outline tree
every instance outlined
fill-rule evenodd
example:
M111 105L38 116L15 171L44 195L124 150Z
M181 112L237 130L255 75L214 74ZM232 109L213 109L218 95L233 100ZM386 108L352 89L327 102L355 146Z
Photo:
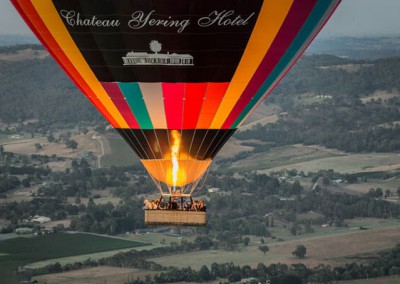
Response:
M51 143L55 142L55 137L51 134L47 136L47 139L49 143Z
M211 280L211 274L207 266L205 265L203 265L200 270L199 273L200 278L204 281L208 281Z
M269 251L269 247L266 245L260 245L258 248L259 250L265 254Z
M77 205L81 204L81 199L79 194L78 193L75 197L75 204L79 204Z
M44 148L42 146L40 143L37 143L33 146L35 146L36 151L38 151Z
M149 45L151 51L152 51L157 54L157 53L161 51L162 47L161 43L157 42L159 41L153 40L152 40Z
M69 148L73 149L77 149L78 145L78 144L75 140L71 139L68 139L65 143L65 145Z
M303 245L298 245L294 251L291 253L295 256L299 258L304 258L306 254L307 250L305 246Z

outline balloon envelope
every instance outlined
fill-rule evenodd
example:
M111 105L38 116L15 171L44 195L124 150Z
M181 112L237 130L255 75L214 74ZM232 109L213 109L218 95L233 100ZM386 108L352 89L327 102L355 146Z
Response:
M269 94L311 42L336 8L341 0L119 0L11 0L27 23L64 70L93 104L117 130L141 159L144 165L154 179L170 186L183 186L198 182L219 150L257 105Z

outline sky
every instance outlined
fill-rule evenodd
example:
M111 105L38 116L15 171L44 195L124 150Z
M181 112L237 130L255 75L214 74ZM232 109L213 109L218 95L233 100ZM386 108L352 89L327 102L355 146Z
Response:
M396 35L400 35L400 0L343 0L335 13L319 35L320 37L343 36L357 36ZM9 0L0 0L0 34L27 35L32 34L15 10Z

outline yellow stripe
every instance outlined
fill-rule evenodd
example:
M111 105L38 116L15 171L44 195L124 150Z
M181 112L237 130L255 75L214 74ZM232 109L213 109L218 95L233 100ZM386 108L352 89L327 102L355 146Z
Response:
M219 129L225 121L234 106L247 85L270 47L289 11L293 3L293 0L265 0L261 8L258 18L247 46L230 84L213 120L210 128L215 129Z
M145 104L154 128L159 129L166 129L167 127L166 116L165 112L163 96L162 87L161 83L139 83L139 84Z
M58 12L55 8L51 0L32 0L32 3L45 24L52 35L61 47L66 55L102 103L119 125L114 125L114 127L125 128L129 128L127 123L121 115L119 111L108 96L106 92L88 65L78 48L75 44L64 24L60 18Z

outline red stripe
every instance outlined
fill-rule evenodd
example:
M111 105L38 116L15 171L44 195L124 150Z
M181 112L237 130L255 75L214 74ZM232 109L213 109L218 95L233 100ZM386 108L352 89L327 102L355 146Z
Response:
M195 129L198 121L203 101L207 88L207 83L187 83L185 93L184 110L183 129Z
M117 83L113 82L103 82L101 83L104 88L120 113L128 124L129 128L133 128L138 129L140 128L138 123L125 99L125 98L119 87Z
M32 31L55 60L58 64L81 91L114 127L118 127L119 126L115 119L110 114L100 101L97 98L95 94L69 60L55 39L54 39L34 7L29 1L10 0L26 23ZM43 33L38 33L40 29Z
M164 104L167 122L168 129L181 129L183 124L182 122L183 114L183 101L185 90L185 83L162 83L162 87L164 98Z
M247 86L223 125L221 129L228 129L233 123L250 101L254 95L279 62L279 61L289 47L312 11L317 1L318 0L310 0L306 1L295 1L292 6L273 43L267 53L264 57L260 65Z

